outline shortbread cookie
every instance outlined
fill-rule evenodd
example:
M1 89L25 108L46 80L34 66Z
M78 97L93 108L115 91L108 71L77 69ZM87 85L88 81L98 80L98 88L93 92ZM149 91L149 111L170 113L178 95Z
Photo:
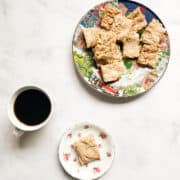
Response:
M115 60L121 61L122 59L122 55L120 49L120 45L119 47L116 43L116 38L115 33L114 33L110 31L101 31L98 36L97 43L93 50L94 54L94 57L97 64L97 66L111 63Z
M137 32L141 30L145 27L146 27L147 23L146 19L144 15L141 11L139 7L137 8L127 16L127 18L132 20L133 21L132 25L132 29L130 30Z
M153 68L155 68L156 64L158 60L158 49L159 49L157 45L149 45L145 44L145 46L144 44L141 50L140 55L137 62L141 65L146 66Z
M165 32L165 30L162 25L158 20L154 19L153 19L147 27L142 35L141 40L143 43L148 44L155 44L155 45L159 44L161 38Z
M82 138L78 141L74 143L74 147L78 157L78 159L81 165L85 165L95 160L100 160L100 155L99 150L97 146L93 135L89 135L89 136Z
M98 32L101 30L98 28L84 28L83 31L84 37L86 42L86 46L87 48L91 48L95 46L97 44L97 40Z
M112 25L111 29L116 35L117 41L122 41L125 36L128 36L126 35L130 32L132 24L132 20L131 20L120 14L119 14L115 16L114 19L114 23Z
M124 38L123 45L123 57L134 58L140 57L139 56L140 51L139 38L139 34L135 32L131 32Z
M105 65L101 65L102 74L104 82L109 83L107 82L112 82L118 80L124 71L124 69L123 62L113 62L115 63Z
M121 14L121 11L116 8L111 7L107 6L104 8L104 13L101 19L101 27L106 28L104 29L109 30L111 29L114 22L114 17L119 14Z

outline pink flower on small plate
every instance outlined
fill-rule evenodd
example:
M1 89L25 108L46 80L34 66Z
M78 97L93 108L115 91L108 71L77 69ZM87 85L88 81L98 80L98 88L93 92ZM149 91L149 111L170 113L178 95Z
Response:
M98 148L102 148L102 144L98 144Z
M106 139L107 138L107 134L103 132L101 132L99 136L103 139Z
M72 138L72 133L68 133L67 136L68 138Z
M78 133L77 136L80 137L81 137L81 133Z
M70 154L66 153L64 153L64 160L68 161L69 159Z
M113 155L109 152L106 153L107 157L111 157Z
M100 173L100 168L98 167L94 167L93 170L94 173Z
M72 144L69 146L73 149L74 149L74 145Z

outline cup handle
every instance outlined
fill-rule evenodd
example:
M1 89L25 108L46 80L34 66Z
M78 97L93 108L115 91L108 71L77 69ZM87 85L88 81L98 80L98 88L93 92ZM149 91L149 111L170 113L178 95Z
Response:
M15 127L13 131L13 135L17 138L20 138L24 133L25 132Z

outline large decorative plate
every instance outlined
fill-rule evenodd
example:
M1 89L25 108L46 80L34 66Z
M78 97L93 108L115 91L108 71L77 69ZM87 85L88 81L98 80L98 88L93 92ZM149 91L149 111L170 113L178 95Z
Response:
M169 60L170 54L170 45L169 41L168 32L161 40L160 45L160 49L158 55L158 62L155 69L146 68L138 66L135 61L129 60L128 59L124 60L124 65L127 71L124 73L118 81L111 83L105 84L102 79L101 75L101 71L95 66L95 62L93 58L93 53L87 49L82 31L83 27L87 28L92 27L99 27L100 21L100 17L103 11L105 5L113 6L119 8L123 11L125 15L132 11L136 8L139 7L144 14L148 23L154 18L159 20L163 24L157 15L151 10L145 6L139 3L133 1L125 0L121 0L117 1L106 2L96 6L85 14L80 21L75 31L73 39L73 57L77 70L86 83L99 92L108 95L116 97L126 97L135 96L143 93L147 91L153 87L161 78L165 72L167 68Z

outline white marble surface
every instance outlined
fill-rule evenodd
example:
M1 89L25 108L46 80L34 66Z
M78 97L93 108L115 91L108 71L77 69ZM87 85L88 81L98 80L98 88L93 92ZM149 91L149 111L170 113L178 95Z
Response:
M180 31L180 10L179 12L180 1L176 0L167 1L161 0L157 1L153 0L139 0L154 10L161 18L167 27L171 40L171 57L168 69L164 77L157 86L148 93L141 97L129 102L116 101L106 97L101 96L85 86L79 79L74 69L71 56L71 44L73 32L77 23L81 17L88 9L103 1L97 0L0 0L0 180L37 180L41 179L46 180L67 180L71 178L65 174L59 164L57 157L57 150L60 137L65 129L75 123L82 121L92 121L106 128L112 135L116 144L116 156L112 169L101 179L106 180L116 179L129 180L180 180L180 113L179 109L180 105L180 73L179 69L180 65L179 35ZM19 146L12 134L13 127L8 120L7 113L7 107L11 94L19 87L28 84L34 84L49 90L53 95L55 102L55 111L54 116L48 125L40 131L25 135Z

